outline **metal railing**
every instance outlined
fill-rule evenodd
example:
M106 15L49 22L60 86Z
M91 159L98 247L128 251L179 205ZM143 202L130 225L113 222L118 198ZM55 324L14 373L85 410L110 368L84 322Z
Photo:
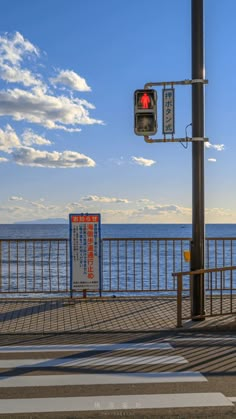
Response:
M182 327L183 320L196 319L202 319L208 317L233 314L236 313L236 275L234 274L236 270L236 266L229 266L220 268L202 269L193 271L181 272L175 272L171 275L177 279L177 327ZM193 316L192 311L192 283L194 275L207 276L208 280L205 284L205 295L204 302L200 301L200 312L201 314ZM184 290L183 285L183 277L189 277L189 284L188 291ZM220 279L218 288L214 284L213 276L217 277L217 274Z
M169 239L163 238L137 238L133 239L121 238L114 239L104 238L102 249L103 268L102 291L105 292L128 293L149 292L171 292L176 291L176 280L171 277L172 271L181 270L188 267L188 263L184 261L183 255L183 251L190 248L190 239L186 238L173 238Z
M70 291L69 258L69 241L66 239L13 239L11 240L0 240L0 293L7 294L24 294L39 293L43 294L50 293L65 293Z
M184 250L190 251L191 243L191 238L102 238L102 293L120 294L154 293L167 293L175 296L177 292L177 278L172 276L172 272L178 272L189 271L189 263L185 261L183 256ZM0 240L0 294L36 294L70 293L70 270L69 239L11 239L9 240ZM236 265L236 238L208 238L206 242L206 268L218 268ZM205 275L206 289L223 290L227 291L228 281L226 273L221 277L218 270L213 276ZM189 290L189 277L183 276L183 288Z

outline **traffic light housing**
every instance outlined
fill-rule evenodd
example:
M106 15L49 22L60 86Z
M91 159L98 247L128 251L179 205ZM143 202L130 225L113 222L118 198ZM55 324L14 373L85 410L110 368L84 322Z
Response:
M156 90L152 89L141 89L134 91L134 130L136 135L143 136L147 136L156 134L158 125L157 124L157 94Z

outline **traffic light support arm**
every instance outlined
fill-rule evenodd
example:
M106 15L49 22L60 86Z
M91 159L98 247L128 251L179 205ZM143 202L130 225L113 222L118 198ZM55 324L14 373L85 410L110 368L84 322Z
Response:
M147 89L153 86L165 86L169 85L173 86L174 85L189 85L197 83L208 84L208 80L200 79L195 79L191 80L187 79L182 81L181 81L157 82L149 82L144 85L144 89Z
M182 81L154 82L149 82L144 85L144 89L148 89L152 87L153 86L161 86L165 87L171 85L169 86L180 85L191 85L197 83L208 84L208 80L202 79L194 79L192 80L186 79ZM175 137L170 138L154 139L152 139L148 136L144 136L144 138L145 142L150 143L171 142L187 142L200 141L207 142L210 140L207 138L197 137L189 138L191 137L179 138L173 138Z
M196 137L190 138L191 137L179 138L168 138L156 139L152 139L148 136L144 136L144 138L145 142L150 143L170 142L192 142L199 141L208 142L209 140L209 138L203 137L205 138L200 137Z

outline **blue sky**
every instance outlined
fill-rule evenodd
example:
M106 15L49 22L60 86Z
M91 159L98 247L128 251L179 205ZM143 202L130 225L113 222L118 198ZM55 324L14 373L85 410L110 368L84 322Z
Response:
M36 3L29 0L1 0L0 27L0 174L1 178L0 223L47 218L67 217L70 212L102 212L102 223L191 223L192 186L192 156L191 143L186 150L179 144L148 144L133 132L133 92L151 81L185 80L191 78L191 0L150 0L146 3L142 0L42 0ZM236 112L235 87L236 56L235 52L236 30L235 22L236 4L235 0L205 0L205 34L206 76L210 83L205 87L206 97L205 134L211 141L205 149L205 191L206 223L236 223L235 174L235 143L234 124ZM191 87L176 87L176 137L184 137L186 125L191 124ZM158 119L159 131L155 137L162 138L161 103L161 89L157 89L159 100Z

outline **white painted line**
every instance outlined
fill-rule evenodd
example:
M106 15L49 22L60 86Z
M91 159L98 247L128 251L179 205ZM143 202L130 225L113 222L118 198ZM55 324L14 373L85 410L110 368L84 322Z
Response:
M95 366L101 365L105 366L112 365L146 365L169 364L184 364L189 362L181 356L134 356L132 357L90 357L77 358L69 357L53 359L20 359L0 360L0 368L4 369L9 368L33 368L64 367L91 366Z
M185 371L187 372L172 372L150 373L123 373L101 374L82 374L60 375L60 377L57 375L29 376L20 376L12 377L0 376L0 388L15 387L30 387L53 386L87 385L112 384L126 384L149 383L164 383L187 382L206 382L207 380L203 375L197 372Z
M189 337L185 336L187 337L181 337L165 338L164 341L201 341L213 341L211 342L219 341L223 341L221 342L228 341L235 341L236 339L235 337L223 337L225 336L219 337Z
M87 344L65 345L41 345L19 346L21 345L13 346L0 346L0 353L7 353L12 352L16 353L21 352L42 352L73 351L106 351L129 350L169 350L174 348L168 343L125 343L123 344Z
M138 409L150 409L194 407L205 407L234 406L222 393L181 393L179 394L170 394L132 395L80 397L66 397L22 399L1 399L0 408L0 414L29 413L55 412L86 411L115 410Z
M236 397L227 397L232 403L236 403Z

